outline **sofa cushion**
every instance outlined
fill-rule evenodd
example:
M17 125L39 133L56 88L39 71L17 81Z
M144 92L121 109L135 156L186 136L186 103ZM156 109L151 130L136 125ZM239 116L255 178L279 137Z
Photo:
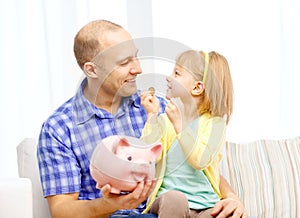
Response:
M228 164L228 172L225 172L225 177L228 177L231 185L244 203L248 213L248 215L256 217L300 217L300 141L300 137L284 140L261 140L250 143L242 144L227 142L225 146L226 154L223 160L223 167Z

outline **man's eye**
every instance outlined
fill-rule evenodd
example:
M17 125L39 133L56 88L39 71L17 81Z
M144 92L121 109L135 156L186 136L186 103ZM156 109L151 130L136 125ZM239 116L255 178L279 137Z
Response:
M127 65L129 62L129 60L127 59L123 61L119 64L122 65Z

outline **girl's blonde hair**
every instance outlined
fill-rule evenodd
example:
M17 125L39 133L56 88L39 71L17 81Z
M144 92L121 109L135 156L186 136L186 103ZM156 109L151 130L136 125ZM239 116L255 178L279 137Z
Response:
M186 70L190 72L197 79L195 80L203 81L205 67L207 67L207 71L206 78L204 82L204 90L201 97L202 101L201 105L199 109L200 114L207 112L214 116L226 117L226 123L228 123L230 119L232 113L233 105L233 86L229 66L227 61L225 57L218 53L214 51L212 51L206 54L202 51L188 50L179 55L176 61L176 64L182 67ZM207 55L207 63L205 60L205 55Z

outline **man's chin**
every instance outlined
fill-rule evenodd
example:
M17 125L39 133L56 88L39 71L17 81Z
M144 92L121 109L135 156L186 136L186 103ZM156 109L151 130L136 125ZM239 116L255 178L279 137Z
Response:
M136 93L137 91L137 87L132 87L128 88L120 90L119 95L125 97L126 97L130 96Z

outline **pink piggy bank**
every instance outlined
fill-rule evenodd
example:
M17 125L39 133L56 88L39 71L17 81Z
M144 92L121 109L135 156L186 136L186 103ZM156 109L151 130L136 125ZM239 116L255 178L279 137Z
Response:
M118 194L121 192L131 192L136 187L138 182L148 180L152 180L155 176L155 162L162 150L162 146L160 143L150 144L150 145L135 137L113 135L115 136L110 136L102 140L96 147L91 157L90 168L91 175L96 182L99 189L106 184L110 184L112 193Z

